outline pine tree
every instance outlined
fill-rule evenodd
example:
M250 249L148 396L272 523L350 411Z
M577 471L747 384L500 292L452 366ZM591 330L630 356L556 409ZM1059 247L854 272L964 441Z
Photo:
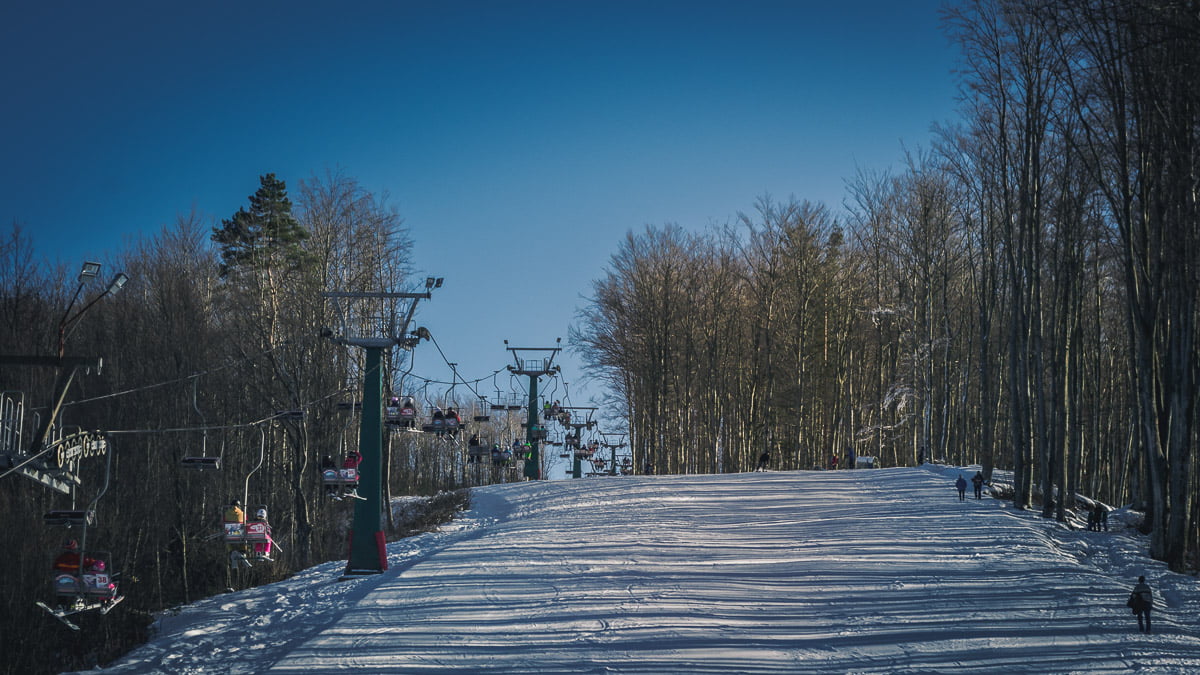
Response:
M213 229L212 240L221 246L221 275L225 276L235 269L246 267L258 268L282 266L286 268L300 267L308 257L302 246L309 235L292 214L292 204L287 195L286 184L272 173L260 176L260 188L249 198L250 208L240 207L233 217L222 221L221 227Z

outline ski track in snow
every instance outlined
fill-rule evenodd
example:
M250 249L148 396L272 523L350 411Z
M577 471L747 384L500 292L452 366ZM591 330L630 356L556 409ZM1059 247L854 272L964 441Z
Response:
M928 466L919 468L612 478L507 484L473 490L472 509L434 533L390 543L387 573L338 583L345 561L321 564L282 582L200 601L160 618L152 641L104 670L111 673L316 673L513 672L536 673L1177 673L1200 672L1199 583L1145 557L1145 540L1121 530L1098 534L1074 529L989 498L960 503L952 484L960 469ZM1145 574L1156 592L1155 634L1142 635L1124 602L1138 574Z

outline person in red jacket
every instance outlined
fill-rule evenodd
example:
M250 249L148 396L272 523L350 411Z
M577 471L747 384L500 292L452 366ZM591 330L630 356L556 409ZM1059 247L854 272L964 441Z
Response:
M63 550L55 560L53 564L53 569L58 572L79 575L81 572L80 558L78 542L73 539L67 539L63 545ZM83 568L89 568L97 561L89 556L84 556L83 561Z

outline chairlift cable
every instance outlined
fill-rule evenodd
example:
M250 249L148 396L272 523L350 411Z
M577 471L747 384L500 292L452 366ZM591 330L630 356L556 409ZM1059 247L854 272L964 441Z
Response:
M197 378L241 365L245 361L251 360L270 353L274 351L293 344L290 340L273 347L269 348L260 352L243 357L225 365L160 382L83 399L69 401L62 404L62 408L109 399L150 390ZM39 407L29 408L29 412L35 412L49 407L40 405Z

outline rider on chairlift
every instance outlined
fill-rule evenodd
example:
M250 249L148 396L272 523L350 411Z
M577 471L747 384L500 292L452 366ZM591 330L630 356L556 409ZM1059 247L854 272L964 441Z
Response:
M271 536L272 529L268 522L266 506L260 506L255 512L254 516L250 523L260 523L265 525L265 541L255 541L253 545L256 560L272 561L271 556L273 540Z
M245 528L245 516L241 506L241 501L235 498L231 500L223 515L224 531L228 556L232 568L241 565L249 566L249 562L244 559L247 548L244 542Z
M104 560L85 554L81 561L78 542L73 539L67 539L63 545L63 550L56 558L53 564L55 575L55 588L59 604L63 606L78 604L80 609L85 603L84 596L101 602L104 606L117 599L117 586L107 572L107 566Z
M77 575L81 572L80 555L78 550L79 546L77 541L73 539L66 539L63 544L63 550L56 558L53 564L54 571ZM84 556L82 567L90 567L95 561L92 557Z
M416 408L415 402L412 396L405 396L400 403L400 411L399 413L402 426L406 428L411 428L415 426Z
M320 471L323 478L325 477L327 471L333 471L336 476L337 468L338 468L334 459L329 455L324 455L320 464ZM330 483L325 483L326 492L326 496L332 497L336 495L336 489L334 485Z

